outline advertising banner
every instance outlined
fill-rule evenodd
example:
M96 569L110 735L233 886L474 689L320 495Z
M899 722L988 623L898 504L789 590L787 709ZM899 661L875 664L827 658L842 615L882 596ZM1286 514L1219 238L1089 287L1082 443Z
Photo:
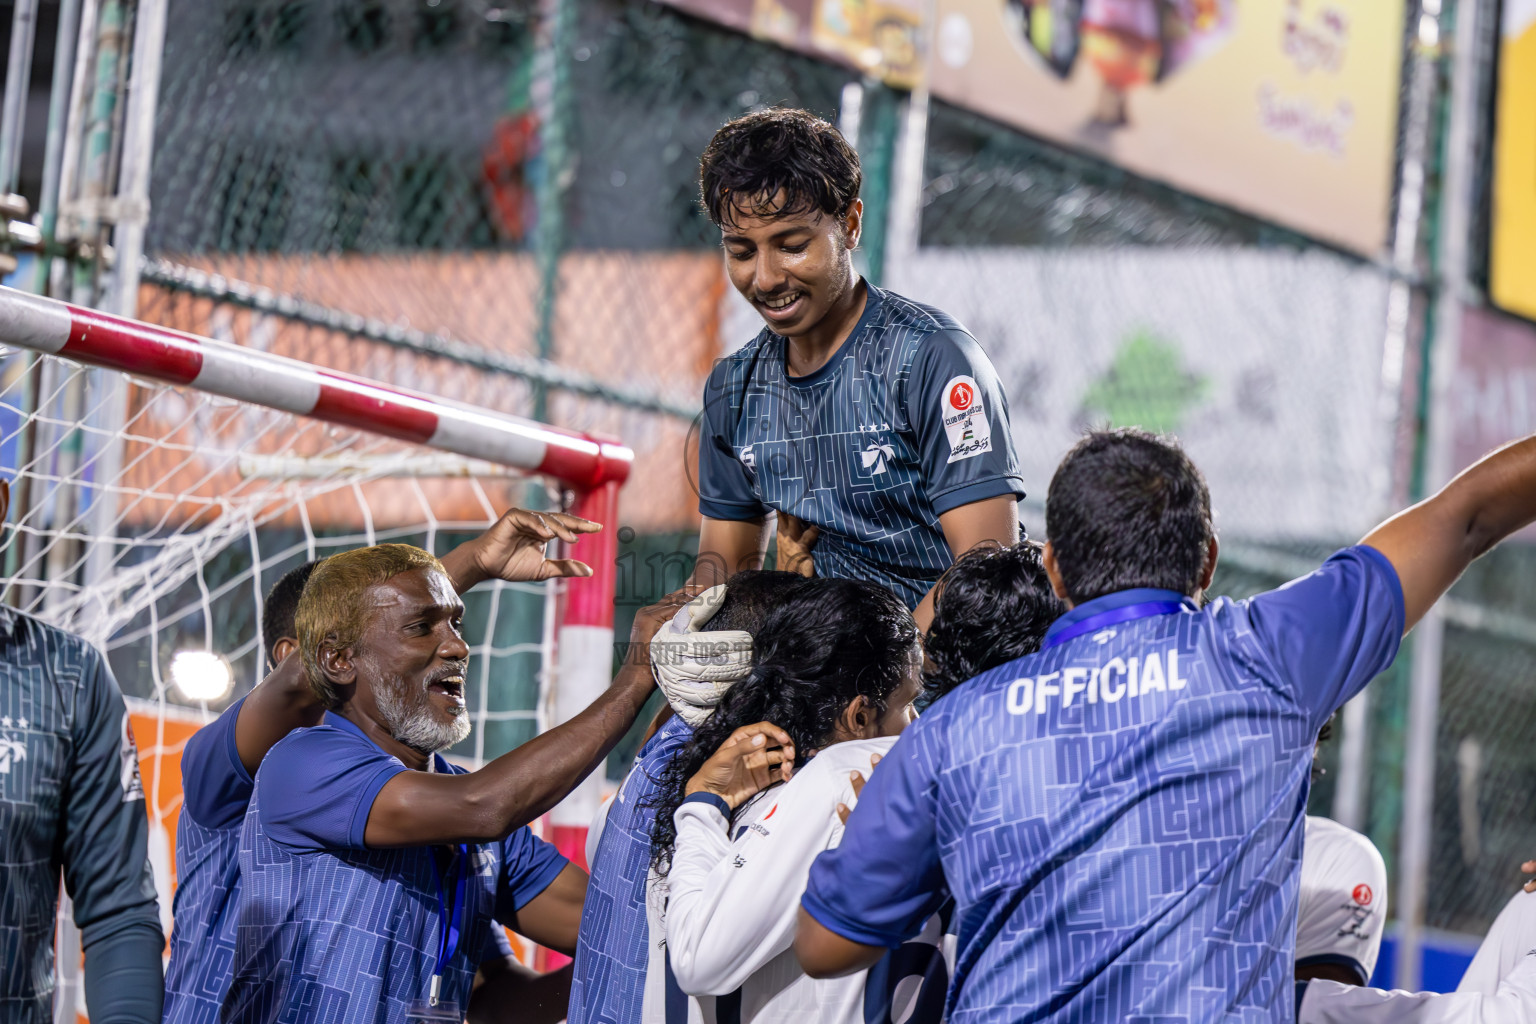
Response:
M1207 477L1222 536L1249 542L1316 541L1351 543L1391 511L1396 392L1382 379L1386 280L1377 272L1328 253L1299 254L1251 249L1074 251L990 248L983 250L927 249L899 266L894 289L950 313L971 331L992 360L1006 391L1013 437L1030 502L1040 502L1061 457L1088 427L1135 426L1178 436Z
M1490 297L1499 307L1536 320L1536 0L1507 0L1503 3L1497 94L1490 250Z
M880 79L896 88L911 89L921 76L920 34L923 0L661 0L668 5L780 45L833 60Z
M935 52L928 64L933 96L1184 190L1366 255L1377 255L1388 239L1405 4L1380 0L936 0ZM908 88L920 77L921 0L662 0L671 6L799 51L826 56Z
M939 0L931 88L943 99L1174 186L1364 254L1376 254L1387 241L1405 4L1373 0Z

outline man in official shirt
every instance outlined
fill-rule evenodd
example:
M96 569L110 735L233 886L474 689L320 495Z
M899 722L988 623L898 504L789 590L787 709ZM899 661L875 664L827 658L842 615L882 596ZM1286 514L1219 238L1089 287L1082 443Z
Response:
M1392 662L1402 637L1476 557L1536 517L1536 437L1504 448L1468 469L1437 495L1386 522L1304 578L1247 600L1202 603L1218 555L1207 488L1197 469L1174 443L1136 430L1093 432L1070 451L1053 477L1047 501L1046 571L1070 610L1050 628L1041 651L984 673L933 705L882 761L854 810L842 846L817 860L804 898L796 949L804 967L818 977L859 969L915 931L937 901L951 894L957 903L958 950L947 1018L955 1024L995 1021L1157 1020L1161 1023L1294 1021L1293 960L1304 818L1315 737L1326 719Z
M103 655L83 640L0 604L0 1024L52 1024L55 989L54 936L61 870L83 940L85 996L94 1024L157 1024L162 1006L161 952L165 946L147 852L148 822L127 707ZM8 508L8 484L0 480L0 522Z

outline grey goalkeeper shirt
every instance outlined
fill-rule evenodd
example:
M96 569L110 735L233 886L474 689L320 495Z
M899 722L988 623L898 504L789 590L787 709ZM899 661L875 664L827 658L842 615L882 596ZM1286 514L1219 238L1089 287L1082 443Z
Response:
M0 1024L46 1024L51 1021L54 990L54 932L61 872L87 952L115 947L130 933L160 935L156 894L147 855L148 823L136 752L124 699L102 655L84 640L0 605ZM104 1006L91 1008L93 1020L118 1018Z

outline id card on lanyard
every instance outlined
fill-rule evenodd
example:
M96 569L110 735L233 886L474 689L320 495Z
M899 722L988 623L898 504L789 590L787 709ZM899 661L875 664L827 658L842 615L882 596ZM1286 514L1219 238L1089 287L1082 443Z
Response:
M467 901L470 870L470 856L467 844L459 844L456 848L457 873L454 902L450 908L447 904L442 872L435 854L431 855L436 886L439 927L439 948L427 999L414 1002L407 1008L406 1024L460 1024L464 1019L464 1011L454 1000L444 1001L441 997L443 973L458 951L461 941Z

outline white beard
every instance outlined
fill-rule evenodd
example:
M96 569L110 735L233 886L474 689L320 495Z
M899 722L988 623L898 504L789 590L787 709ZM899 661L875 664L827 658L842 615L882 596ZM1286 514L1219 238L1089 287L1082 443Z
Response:
M468 737L472 730L472 724L464 708L455 708L453 720L445 723L437 721L427 702L426 690L421 690L419 700L408 703L406 686L382 686L375 690L375 704L393 738L414 750L426 754L434 753L446 749Z

